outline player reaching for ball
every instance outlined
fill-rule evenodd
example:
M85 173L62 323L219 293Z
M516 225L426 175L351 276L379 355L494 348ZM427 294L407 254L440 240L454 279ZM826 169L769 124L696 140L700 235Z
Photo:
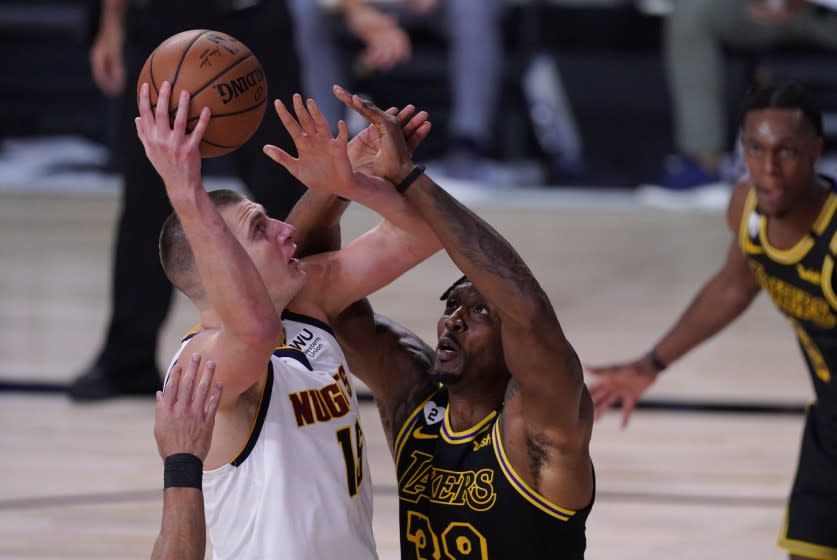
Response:
M158 365L158 334L170 308L172 288L159 266L156 242L161 226L172 209L157 174L147 159L137 138L133 120L137 113L134 85L146 59L167 38L186 29L210 29L233 36L256 54L263 70L270 98L289 100L294 92L301 91L300 70L294 42L293 21L284 0L176 0L97 0L101 7L98 32L90 52L91 69L97 85L106 94L122 97L114 125L116 140L113 161L123 180L119 218L114 235L110 317L102 345L92 362L70 385L69 395L76 402L88 402L125 395L139 394L153 396L162 379ZM222 165L242 181L247 190L273 217L284 218L305 189L286 171L264 157L262 146L270 142L290 150L292 141L277 118L264 118L252 138L216 165Z
M166 275L199 308L201 324L185 338L173 361L197 353L217 363L217 378L224 386L210 448L204 461L203 488L207 525L216 558L255 558L274 557L367 559L376 557L371 521L372 490L357 402L343 354L328 326L329 321L353 302L382 287L441 248L430 228L387 181L353 170L344 122L336 139L313 101L306 108L300 96L294 96L295 119L278 100L276 109L295 143L299 158L277 155L296 177L311 188L353 199L382 214L383 222L340 250L296 260L293 227L266 215L263 208L235 192L223 190L207 193L201 183L200 143L211 114L205 107L191 135L185 132L190 94L181 91L173 125L168 114L171 85L163 82L156 109L152 111L147 83L141 87L137 131L148 157L162 178L174 211L160 233L160 255ZM387 168L387 176L406 175L411 171L410 147L429 131L425 114L408 107L402 114L407 140L395 116L388 122L389 134L368 134L350 148L355 156L370 148L369 139L379 144L375 160ZM314 319L323 344L319 357L310 361L302 351L285 344L287 332L280 317L285 310Z
M215 157L229 153L241 146L256 132L263 118L268 99L267 82L264 70L256 57L248 47L230 35L212 30L199 29L182 32L172 36L158 46L147 58L137 83L137 97L143 83L150 83L150 99L152 106L156 105L159 85L164 81L169 81L174 91L187 90L191 100L186 130L190 131L196 124L202 107L208 106L212 112L210 121L200 143L200 157ZM176 113L178 99L172 98L169 113Z

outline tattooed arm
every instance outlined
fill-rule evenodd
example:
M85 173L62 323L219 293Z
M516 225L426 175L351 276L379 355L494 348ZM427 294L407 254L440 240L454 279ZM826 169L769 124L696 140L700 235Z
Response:
M592 407L577 355L565 337L548 297L519 254L499 233L423 174L406 192L407 198L426 220L452 259L500 318L502 343L506 362L512 378L506 397L503 432L513 462L543 494L571 507L588 504L592 490L592 478L588 450L592 421Z

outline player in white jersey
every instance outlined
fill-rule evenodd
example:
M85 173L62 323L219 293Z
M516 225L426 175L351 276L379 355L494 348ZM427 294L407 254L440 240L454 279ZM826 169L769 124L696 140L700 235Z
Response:
M369 520L372 516L372 489L356 394L351 386L343 355L328 326L296 315L297 321L282 321L289 339L271 355L266 386L260 397L257 415L248 440L236 457L220 467L202 473L207 526L216 558L257 558L266 551L280 551L288 558L372 558L375 554L375 545ZM302 350L288 344L297 344L293 339L313 341L309 358ZM270 527L270 531L252 532L256 515L259 525ZM315 538L293 538L296 536L319 535ZM188 336L181 348L188 344Z
M356 400L345 373L341 376L342 355L323 349L312 365L302 351L283 346L284 327L279 317L286 308L326 324L352 302L380 288L440 248L437 238L390 184L378 176L416 177L406 137L421 139L429 129L425 114L416 115L404 134L395 115L366 132L363 141L348 147L345 123L336 139L312 102L306 107L299 96L294 97L295 118L277 101L277 112L294 140L299 155L297 159L272 146L264 150L308 186L355 200L382 214L383 222L339 251L296 260L293 226L267 217L262 208L233 191L206 192L201 184L199 145L210 115L205 107L192 133L186 134L189 95L182 91L173 125L167 112L172 87L166 82L161 87L156 112L152 112L147 84L141 88L137 130L149 158L162 177L175 213L164 226L160 241L161 259L168 278L200 309L201 325L184 343L181 352L198 353L217 363L217 378L224 386L210 449L204 461L205 509L216 558L223 558L366 559L376 557L371 531L371 497ZM400 115L406 119L415 111L410 109Z

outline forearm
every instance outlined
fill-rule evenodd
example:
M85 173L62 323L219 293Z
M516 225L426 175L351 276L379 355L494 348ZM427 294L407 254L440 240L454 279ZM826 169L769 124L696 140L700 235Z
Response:
M360 10L370 9L371 8L365 0L340 0L340 7L345 15L348 16L357 11Z
M429 178L423 175L406 192L407 199L426 221L459 269L477 285L483 295L497 306L504 316L520 324L527 324L535 317L542 316L545 309L552 309L547 296L519 254L496 230L450 195Z
M729 282L722 271L710 280L699 292L673 326L654 346L659 361L668 366L702 343L718 333L732 322L746 310L758 292L738 286Z
M162 527L154 546L151 560L204 560L205 546L206 539L204 513L204 504L202 492L196 488L173 487L164 490L164 506L162 520Z
M340 220L348 206L350 202L328 193L308 190L292 209L286 220L290 224L296 228L294 239L297 245L297 256L302 257L339 249L341 245L341 237Z
M101 12L99 26L100 31L105 30L120 30L124 27L125 15L127 7L127 0L101 0Z
M403 196L395 191L389 184L384 187L373 190L365 190L362 196L358 197L357 202L378 213L385 221L380 225L385 227L390 236L395 250L405 251L415 255L420 261L435 253L442 248L442 244L431 226L418 210Z
M279 332L281 326L270 297L260 274L249 256L230 230L218 210L200 185L183 198L171 198L172 204L180 219L193 253L198 274L207 299L218 314L226 330L235 333L244 341L252 337L275 338L269 331Z

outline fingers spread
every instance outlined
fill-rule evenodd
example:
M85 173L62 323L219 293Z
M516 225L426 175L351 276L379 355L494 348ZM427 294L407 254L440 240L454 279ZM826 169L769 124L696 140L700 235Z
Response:
M140 90L139 105L139 114L146 126L151 126L155 122L151 108L150 97L150 87L148 83L143 83Z
M314 134L316 131L316 127L312 118L303 102L301 94L293 94L292 100L297 119L303 131L307 134Z
M325 133L327 130L330 136L331 130L328 122L313 99L307 99L306 106L314 124L315 131Z
M348 128L345 122L341 119L338 123L338 134L337 139L343 142L348 142L349 134Z
M173 130L178 134L185 134L186 123L189 111L189 94L187 90L182 90L179 96L178 105L174 122Z
M168 377L168 380L164 389L164 394L170 406L177 401L180 388L180 380L182 373L182 366L178 363L173 366L173 367Z
M194 353L191 360L181 376L179 392L179 398L174 407L182 411L186 409L192 401L193 395L193 390L197 370L200 363L200 355Z
M294 142L297 143L304 133L299 124L290 113L282 101L277 98L274 103L275 109L281 121Z
M207 128L211 118L211 111L209 107L204 107L202 109L197 123L190 135L190 142L193 144L199 144L202 140L204 134Z
M171 85L169 81L164 81L160 89L155 112L155 122L158 127L169 128L169 111L170 103Z
M212 361L207 361L199 381L195 389L194 400L193 398L192 407L197 410L203 412L206 407L206 401L213 381L215 370L215 363Z
M223 387L220 382L216 382L213 386L208 400L205 412L210 421L213 421L218 408L223 391Z
M409 120L415 112L416 109L414 105L410 104L402 109L397 115L398 120L403 124ZM393 114L388 111L387 112L389 114Z
M622 423L621 425L622 429L627 428L630 417L637 403L637 399L633 398L624 398L622 406Z

